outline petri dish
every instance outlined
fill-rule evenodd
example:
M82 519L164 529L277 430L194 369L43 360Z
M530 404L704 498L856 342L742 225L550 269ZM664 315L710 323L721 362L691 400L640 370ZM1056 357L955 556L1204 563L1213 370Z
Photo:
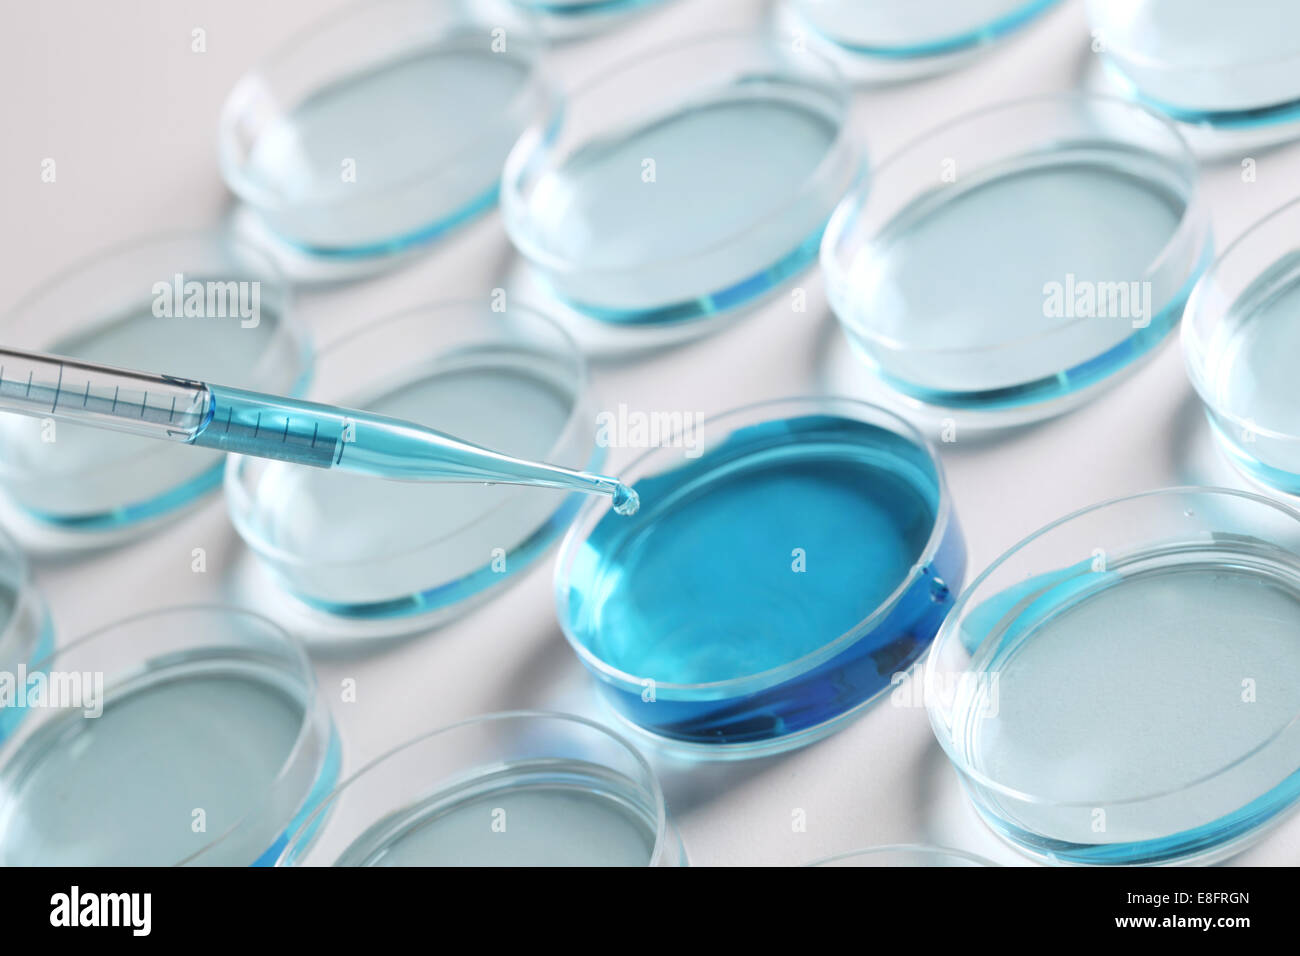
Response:
M937 457L917 432L895 415L865 403L829 397L766 401L711 418L662 441L620 473L642 499L636 516L617 516L598 502L587 503L562 544L555 582L559 621L571 645L619 717L651 735L660 749L719 759L767 755L813 742L855 716L923 655L962 582L966 557Z
M30 294L0 319L0 338L13 347L283 394L301 394L311 373L309 336L290 318L291 293L272 264L258 250L218 232L158 237L125 244L78 263ZM32 549L69 550L102 545L140 532L180 512L220 486L222 455L89 427L13 415L0 415L0 489L5 523Z
M1069 94L1023 99L978 111L924 134L872 172L873 189L845 197L827 230L820 255L829 298L849 343L879 380L911 409L937 411L987 426L1023 423L1071 409L1152 352L1176 325L1195 281L1212 254L1208 220L1197 195L1196 161L1171 123L1124 100Z
M1214 862L1243 848L1296 804L1300 782L1300 513L1260 495L1220 489L1178 488L1150 492L1093 506L1051 524L1002 555L961 596L932 646L925 668L927 707L932 724L978 812L996 833L1027 855L1055 863L1116 865Z
M914 78L952 68L1027 24L1057 4L1060 0L889 0L863 4L854 0L784 0L777 20L784 28L807 34L810 41L832 58L851 79L866 81L882 81Z
M1225 128L1253 127L1300 119L1300 8L1267 0L1243 0L1229 5L1204 2L1190 4L1176 0L1088 0L1087 11L1094 35L1100 42L1111 75L1128 94L1179 121Z
M796 48L789 39L743 34L692 39L628 60L569 95L562 122L553 130L537 124L524 134L507 159L502 191L502 216L511 239L560 305L601 321L630 327L667 326L730 312L762 298L815 260L818 239L835 204L859 173L859 159L847 127L850 94L832 65L814 53Z
M505 7L489 18L487 10L464 0L382 0L351 5L310 27L237 83L224 105L219 128L219 159L227 185L286 243L321 257L386 256L437 238L495 205L501 167L512 144L530 122L546 126L558 104L541 77L537 46L526 21Z
M24 682L31 665L49 654L54 645L54 632L46 603L34 583L26 557L15 541L0 530L0 741L4 740L15 728L22 713L14 705L18 686Z
M1300 200L1293 201L1256 223L1224 250L1194 290L1182 328L1182 340L1189 376L1205 405L1213 431L1229 458L1249 477L1272 488L1294 495L1300 494L1300 425L1295 414L1300 392L1291 362L1300 347L1300 329L1295 320L1300 298Z
M666 0L496 0L496 2L514 6L530 14L538 29L545 36L561 40L587 36L613 27L651 7L661 4Z
M901 844L874 847L843 853L814 862L809 866L822 867L997 867L996 863L963 851L941 847L917 844Z
M55 651L32 668L45 677L46 694L26 699L21 722L0 751L0 862L7 866L270 865L278 855L288 834L325 797L337 777L340 748L309 662L301 647L268 620L237 609L212 606L183 606L145 613L110 625Z
M522 486L390 481L232 455L225 478L230 517L276 587L263 610L293 630L319 639L388 636L422 630L463 612L535 562L554 543L576 513L581 495ZM595 443L595 410L588 392L586 362L565 333L543 316L518 305L497 313L487 299L426 305L366 324L320 351L312 398L419 422L497 451L576 468L598 469L606 450Z
M679 836L668 817L661 788L649 764L629 743L598 724L580 717L536 712L506 712L468 719L413 740L383 755L340 785L290 840L276 864L282 866L406 867L411 866L683 866L687 861Z

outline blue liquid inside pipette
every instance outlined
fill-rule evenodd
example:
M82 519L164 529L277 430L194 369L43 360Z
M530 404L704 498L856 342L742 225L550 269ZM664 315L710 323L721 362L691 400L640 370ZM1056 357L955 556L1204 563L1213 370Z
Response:
M395 480L420 481L458 481L530 485L609 495L614 512L628 516L638 511L639 499L635 491L613 478L565 469L504 455L410 422L360 411L209 385L211 401L207 418L188 442L195 446Z

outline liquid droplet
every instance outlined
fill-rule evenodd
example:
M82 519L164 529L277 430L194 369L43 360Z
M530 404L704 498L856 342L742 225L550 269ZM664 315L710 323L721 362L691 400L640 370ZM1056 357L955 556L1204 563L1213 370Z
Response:
M615 487L613 494L612 505L615 512L620 515L627 516L635 514L639 508L639 497L635 491L619 482Z

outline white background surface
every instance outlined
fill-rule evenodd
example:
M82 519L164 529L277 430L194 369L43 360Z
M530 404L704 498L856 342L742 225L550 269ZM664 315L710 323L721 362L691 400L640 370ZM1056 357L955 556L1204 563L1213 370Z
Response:
M0 307L80 256L125 239L217 223L229 204L216 168L215 124L223 96L241 74L306 24L339 5L335 0L208 0L185 2L74 2L6 5L0 54ZM657 759L669 801L694 864L798 864L865 845L896 842L936 842L979 852L1006 863L1023 862L984 828L967 804L922 712L884 705L820 744L782 757L734 764L690 765ZM1213 448L1173 340L1156 361L1081 412L987 442L959 441L941 448L975 573L1023 536L1068 511L1113 496L1178 483L1244 485ZM554 621L549 558L496 599L439 631L347 656L318 656L318 673L341 733L346 773L415 734L476 713L519 708L562 709L608 717ZM841 343L813 272L798 280L809 292L809 312L794 315L785 296L708 339L637 361L594 370L602 407L717 411L754 400L815 390ZM234 571L247 557L217 498L159 533L106 553L37 567L62 641L131 612L172 603L226 599ZM1096 69L1080 2L1067 3L959 73L859 95L855 130L877 160L927 127L990 101L1079 86ZM486 294L510 266L511 251L495 213L394 274L300 297L298 314L323 344L362 321L425 302ZM697 32L756 24L765 11L759 0L675 0L608 34L559 49L551 65L563 85L644 46ZM1203 174L1218 247L1300 190L1300 146L1230 156ZM1300 818L1294 818L1233 863L1300 863ZM1238 165L1245 154L1257 160L1257 182L1244 183ZM340 680L358 680L358 702L339 702ZM207 549L208 573L191 573L191 549ZM191 29L207 30L207 53L191 53ZM57 182L41 183L41 160L57 160ZM806 812L807 832L792 832L795 809Z

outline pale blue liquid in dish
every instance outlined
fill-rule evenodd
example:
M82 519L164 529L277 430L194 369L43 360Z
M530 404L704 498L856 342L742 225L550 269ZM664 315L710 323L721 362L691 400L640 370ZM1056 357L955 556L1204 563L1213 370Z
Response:
M816 93L755 77L654 120L583 145L533 189L529 214L537 231L535 241L546 253L564 260L575 275L628 272L617 291L624 302L643 301L644 308L609 306L578 290L575 305L609 321L669 321L719 311L765 292L808 264L816 256L816 243L830 210L810 214L809 203L795 203L793 191L811 178L837 138L840 122L829 114ZM669 303L656 275L635 276L638 267L661 265L673 261L673 289L691 289ZM778 218L762 230L745 233L770 214Z
M959 168L956 182L925 195L899 213L848 267L848 287L836 307L851 336L887 382L907 394L936 405L979 408L1009 407L1062 395L1093 384L1147 353L1177 322L1190 287L1189 280L1170 293L1159 279L1149 281L1148 271L1173 236L1186 209L1185 198L1159 178L1170 173L1156 161L1121 149L1049 154L964 181ZM859 324L887 344L856 336Z
M222 455L177 447L153 439L64 422L51 424L40 419L0 414L0 456L16 477L9 488L20 505L49 523L89 530L113 528L156 516L186 504L219 485ZM303 356L287 341L277 312L262 301L256 321L234 317L156 317L149 303L99 324L93 330L43 346L42 350L73 359L290 393L301 387Z
M1136 90L1138 96L1177 118L1191 122L1207 121L1232 125L1244 125L1300 117L1300 5L1264 0L1240 0L1227 4L1214 0L1094 0L1090 8L1093 27L1104 37L1113 65Z
M600 17L635 11L639 8L663 2L663 0L513 0L518 5L541 15L560 18L566 20L580 20L587 18Z
M273 782L289 757L304 719L302 699L254 666L199 666L120 692L108 687L102 717L86 718L79 709L60 713L21 745L0 770L0 861L5 865L172 865L199 851L248 814L262 809ZM228 862L251 865L272 847L268 845L237 846L244 858ZM194 832L195 809L205 811L205 832Z
M339 81L323 89L268 125L253 144L241 174L283 208L283 225L292 233L306 221L322 241L304 243L318 252L376 252L429 238L494 203L499 170L519 130L503 121L530 76L528 64L507 53L493 53L487 33L455 39ZM329 206L371 196L370 210L329 213ZM413 223L410 212L427 200L431 220ZM417 189L423 177L428 183L423 198ZM405 189L407 194L382 194ZM333 217L333 229L323 227Z
M936 631L964 574L964 550L952 522L927 567L908 578L930 542L938 516L938 480L920 448L887 430L832 416L810 416L760 424L738 431L728 442L682 467L637 480L643 509L631 518L607 516L596 526L573 562L563 611L571 637L605 665L632 677L631 687L601 683L614 706L631 721L662 735L694 744L755 744L818 726L872 698L921 655ZM786 668L791 671L759 688L705 686ZM795 663L848 634L853 636L824 660L796 668ZM645 680L658 688L651 702L642 693ZM881 607L890 607L878 620L863 623Z
M385 818L365 832L344 851L336 866L647 866L656 842L656 824L630 781L594 766L575 762L550 761L545 765L511 767L487 776L455 792L436 794L425 802Z
M1222 442L1235 460L1245 471L1267 484L1293 494L1300 494L1300 377L1296 373L1296 359L1300 354L1300 255L1290 253L1267 271L1235 301L1214 333L1213 354L1205 361L1212 377L1205 384L1211 400L1208 413ZM1228 410L1232 418L1222 417L1216 409Z
M12 618L18 602L18 592L13 582L0 579L0 673L14 674L19 666L31 663L33 658L30 635L14 632ZM11 732L21 718L21 712L13 708L0 705L0 743Z
M908 57L932 55L954 52L995 38L1020 26L1059 0L893 0L889 2L860 3L855 0L797 0L796 7L805 18L821 32L851 50L878 56Z
M1090 572L1090 561L1062 575L1027 606L1018 592L990 600L988 621L999 620L1000 643L978 653L976 674L994 679L971 682L972 692L960 698L954 722L954 747L974 772L1037 799L1029 802L994 794L981 810L995 828L1035 852L1079 863L1155 863L1214 849L1277 817L1300 797L1300 729L1292 723L1300 708L1300 574L1291 555L1269 555L1225 541L1221 548L1145 557L1103 573ZM975 643L991 638L986 633L970 635Z
M378 616L412 613L448 604L502 580L534 558L556 535L577 501L564 491L472 482L375 481L373 477L271 464L258 481L250 529L258 540L291 560L272 562L291 591L312 604L344 614ZM360 397L355 403L376 414L426 423L449 434L517 457L546 460L565 431L577 401L567 370L529 351L504 348L444 357L429 365L422 375L379 395Z
M19 659L15 657L14 650L10 648L7 631L11 624L12 616L17 608L19 593L19 582L0 577L0 671L12 669L13 664L19 663Z
M53 628L47 612L42 608L39 614L15 618L21 609L24 583L21 579L7 579L0 575L0 674L17 675L21 666L29 667L45 658L53 649ZM24 709L0 704L0 744L16 728L24 716Z
M554 16L582 18L588 16L628 10L661 2L663 0L513 0L517 5L544 14Z

